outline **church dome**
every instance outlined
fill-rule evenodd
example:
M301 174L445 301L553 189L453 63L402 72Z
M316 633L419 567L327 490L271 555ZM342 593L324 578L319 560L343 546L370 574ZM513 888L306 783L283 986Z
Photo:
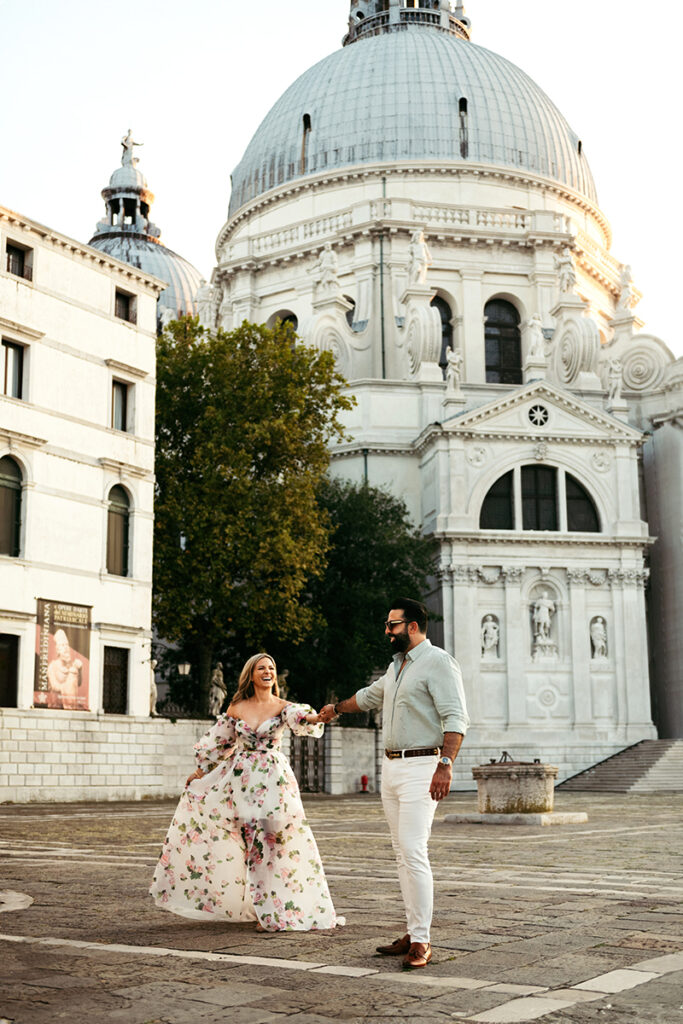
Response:
M418 161L501 166L555 180L597 203L594 182L579 138L550 99L522 70L504 58L467 40L463 33L439 29L433 21L440 16L431 11L401 10L400 16L411 20L346 37L346 46L316 64L293 83L263 120L234 173L230 214L269 189L295 179L355 165Z
M106 219L97 223L96 232L88 243L95 248L167 282L168 286L160 295L157 306L159 322L196 312L196 296L202 279L195 267L160 241L161 231L151 221L149 215L154 196L149 190L144 176L137 166L138 160L133 155L135 143L130 132L122 141L123 150L122 163L112 174L108 185L102 192L106 207Z

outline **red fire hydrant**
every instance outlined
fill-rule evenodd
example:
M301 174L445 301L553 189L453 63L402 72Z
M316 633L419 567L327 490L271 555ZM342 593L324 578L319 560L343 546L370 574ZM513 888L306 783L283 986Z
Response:
M361 788L362 786L361 792L366 793L368 792L368 775L362 775L360 780L361 782Z

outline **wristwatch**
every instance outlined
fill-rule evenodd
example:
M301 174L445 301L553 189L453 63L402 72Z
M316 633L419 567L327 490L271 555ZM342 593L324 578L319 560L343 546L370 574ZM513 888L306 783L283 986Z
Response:
M439 764L445 766L452 767L453 762L452 759L444 755L439 758Z

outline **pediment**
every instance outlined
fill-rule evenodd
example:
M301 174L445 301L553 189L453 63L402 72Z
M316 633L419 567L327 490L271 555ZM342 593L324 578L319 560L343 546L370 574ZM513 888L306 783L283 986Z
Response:
M572 394L546 381L536 381L443 423L443 430L473 437L503 439L537 439L546 441L601 442L642 444L643 433L586 403Z

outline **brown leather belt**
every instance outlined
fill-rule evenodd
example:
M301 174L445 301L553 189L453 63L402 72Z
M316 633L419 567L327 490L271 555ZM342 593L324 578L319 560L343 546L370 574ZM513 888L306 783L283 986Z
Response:
M385 750L385 756L389 759L407 758L412 757L437 755L441 753L440 748L436 747L424 748L397 750Z

